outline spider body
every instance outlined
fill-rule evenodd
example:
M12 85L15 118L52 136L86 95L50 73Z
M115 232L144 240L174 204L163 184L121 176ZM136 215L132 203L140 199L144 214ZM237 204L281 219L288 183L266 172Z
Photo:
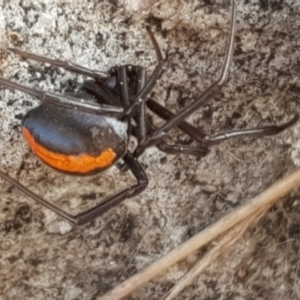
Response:
M127 149L128 139L127 130L128 126L127 122L109 116L101 115L95 115L88 112L59 107L47 104L41 104L41 105L29 111L25 116L22 123L22 131L32 151L46 164L56 169L65 173L87 175L102 171L114 164L118 160L123 157Z
M16 49L7 49L27 59L31 59L50 64L55 67L62 67L70 71L88 76L93 79L85 82L80 92L62 95L30 88L0 77L0 86L14 90L19 90L37 98L41 101L41 105L27 113L23 120L22 131L33 152L47 164L56 169L66 173L82 175L86 175L102 171L111 166L120 159L125 163L120 167L121 171L130 170L136 179L136 184L128 187L120 192L109 197L104 201L85 211L76 215L69 214L56 205L48 201L0 170L0 177L8 182L31 198L53 211L66 220L73 224L80 225L92 220L126 199L139 194L147 187L148 179L144 170L138 161L139 156L149 147L156 146L159 150L172 154L183 154L201 157L206 155L210 146L231 138L260 136L277 134L295 123L298 119L297 115L285 124L249 129L226 132L208 136L199 128L193 126L184 120L219 92L226 81L233 52L236 14L236 0L232 0L232 7L231 28L222 71L217 81L213 83L197 98L177 113L173 113L154 100L146 98L158 79L162 76L166 63L162 56L159 46L150 28L146 28L156 53L158 64L147 80L144 67L127 65L112 68L108 74L63 61L51 59ZM187 145L174 142L168 143L171 139L167 132L176 127L189 136L197 145ZM166 122L160 127L154 126L148 116L148 109ZM130 135L136 137L137 145L134 150L128 149L128 139Z

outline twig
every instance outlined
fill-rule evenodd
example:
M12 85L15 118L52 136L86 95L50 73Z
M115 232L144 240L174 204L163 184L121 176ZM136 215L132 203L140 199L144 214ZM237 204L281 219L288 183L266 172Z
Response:
M96 298L99 300L118 300L123 298L131 293L138 288L142 286L153 278L160 274L171 266L180 261L201 247L207 244L217 237L224 233L240 222L244 220L263 207L272 205L300 184L300 168L293 172L293 173L278 181L262 193L246 203L239 208L230 213L214 224L205 229L163 257L125 281L103 296Z
M168 293L169 295L164 300L171 300L176 299L180 292L189 285L192 284L196 277L208 267L212 263L217 260L218 257L225 253L227 249L231 247L235 242L239 240L244 233L248 228L259 220L267 211L271 206L271 205L266 206L268 207L264 207L253 214L243 221L239 223L231 229L217 241L217 245L213 248L187 272L184 276Z

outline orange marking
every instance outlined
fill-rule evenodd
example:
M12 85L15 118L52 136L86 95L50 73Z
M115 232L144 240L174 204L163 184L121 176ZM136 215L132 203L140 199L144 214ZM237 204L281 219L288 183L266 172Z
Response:
M62 171L74 173L88 173L94 170L107 167L112 164L117 154L110 148L103 151L100 155L95 157L86 154L74 155L66 155L52 152L48 150L44 147L38 144L27 128L23 127L22 130L23 134L25 137L32 150L38 157L51 166Z

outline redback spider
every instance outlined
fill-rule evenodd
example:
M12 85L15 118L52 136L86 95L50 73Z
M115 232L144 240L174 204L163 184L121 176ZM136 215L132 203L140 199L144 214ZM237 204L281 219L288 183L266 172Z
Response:
M94 207L74 216L67 213L55 205L47 201L1 171L0 176L25 194L56 213L64 219L74 224L80 225L92 220L127 198L135 196L143 191L147 187L148 179L137 159L147 147L154 146L168 153L195 155L201 157L207 155L209 146L231 138L250 136L260 136L277 134L292 125L298 120L298 115L284 125L233 131L207 136L199 129L184 121L189 116L197 109L220 91L227 78L233 50L234 42L236 15L236 1L232 0L231 27L224 63L219 79L214 83L200 96L193 102L175 114L165 108L152 99L145 99L165 69L166 62L163 58L157 42L150 28L146 28L156 53L158 64L147 81L144 67L129 65L114 67L106 74L102 72L85 68L76 64L51 59L11 48L9 50L27 59L32 59L94 78L85 82L81 90L74 94L59 95L26 87L0 77L0 85L5 88L20 90L37 98L42 102L39 106L29 111L24 117L22 123L22 131L32 151L45 163L53 168L65 173L79 175L87 175L100 172L110 167L122 158L124 165L118 165L121 170L130 169L137 181L136 185L131 186ZM191 146L176 144L167 144L168 131L176 126L194 140L199 145ZM148 119L146 107L166 121L161 127L155 127ZM131 134L137 139L137 146L132 154L128 149L128 139Z

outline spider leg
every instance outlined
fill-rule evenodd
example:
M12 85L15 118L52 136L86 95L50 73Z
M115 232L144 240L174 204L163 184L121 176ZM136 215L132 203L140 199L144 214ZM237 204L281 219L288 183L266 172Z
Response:
M214 145L218 144L223 141L230 139L236 138L251 137L258 137L271 135L275 135L279 133L293 125L299 120L299 116L295 115L292 119L287 122L280 125L273 125L255 128L250 129L238 130L234 130L221 133L213 134L215 135L205 137L204 141L206 145L211 146L209 145Z
M48 63L58 68L60 67L65 69L66 70L79 74L85 75L95 79L99 81L102 81L108 78L107 74L101 71L97 70L93 70L77 64L71 62L53 59L47 58L47 57L31 53L14 48L8 48L8 50L20 56L25 59L30 59L38 61L44 63Z
M145 101L142 101L139 108L138 115L135 119L137 124L137 138L139 143L143 143L145 140L148 133L148 131L146 111ZM137 95L144 89L146 82L146 74L145 69L141 67L137 67L137 78L136 91L136 95Z
M51 92L47 92L22 85L4 78L0 76L0 86L13 90L19 90L36 98L45 103L53 104L59 106L73 110L76 109L96 114L105 114L119 118L123 117L124 111L122 107L112 106L114 105L99 104L91 102L87 102L86 99L81 99L79 102L79 99L70 95L64 95L58 94Z
M119 90L120 95L120 99L123 106L125 110L129 108L130 104L130 97L129 92L128 81L127 66L121 66L117 68L117 82ZM129 117L125 115L125 118L129 119Z
M156 146L158 149L168 154L179 154L190 155L195 156L200 158L206 156L208 152L208 149L195 146L196 147L191 146L183 145L178 144L170 145L164 142L162 142Z
M109 88L107 88L104 84L100 85L100 83L93 80L88 80L83 83L83 89L84 89L89 92L97 98L98 103L104 103L109 105L113 105L121 107L121 103L119 99L111 92Z
M133 197L139 194L144 191L148 184L148 179L142 167L137 160L133 157L131 153L127 152L123 158L126 165L131 171L137 180L137 184L132 186L109 198L100 204L91 209L88 210L73 217L73 219L76 223L74 224L80 225L89 222L102 214L111 208L117 205L126 199Z
M51 59L44 56L39 55L31 53L14 48L8 48L8 50L14 53L19 55L25 59L30 59L45 63L48 63L55 67L59 68L60 67L72 72L79 74L85 75L93 78L99 82L103 82L109 77L106 73L96 70L89 69L83 66L73 63L66 61ZM115 100L109 96L103 86L97 86L97 90L95 87L96 82L88 81L85 84L84 88L88 91L91 89L94 89L94 94L97 94L98 98L101 98L101 104L105 104L115 106L119 106L117 101L112 101ZM22 91L23 91L45 101L47 101L49 97L45 92L37 91L29 88L23 89L26 87L22 87ZM20 89L20 85L14 84L12 88ZM82 110L81 107L83 105L79 105L79 109ZM61 101L54 100L54 102L59 102ZM64 98L64 96L60 96L60 98ZM73 104L70 105L73 106Z
M103 202L90 209L87 210L74 216L64 211L55 205L49 202L40 196L33 192L23 185L8 175L1 171L0 172L0 177L31 198L40 204L51 210L61 217L65 220L75 225L82 225L98 217L107 211L114 206L120 203L124 200L135 196L142 192L146 188L148 184L148 180L146 175L143 169L140 164L136 161L130 153L128 153L122 158L135 177L138 183L122 191L117 194L110 197Z
M206 136L206 134L205 133L200 130L202 129L197 128L185 121L182 121L177 127L196 141L202 144L203 144L203 140ZM176 116L176 115L163 106L159 104L159 103L152 99L148 99L146 103L147 106L150 110L163 119L167 121L171 119Z

